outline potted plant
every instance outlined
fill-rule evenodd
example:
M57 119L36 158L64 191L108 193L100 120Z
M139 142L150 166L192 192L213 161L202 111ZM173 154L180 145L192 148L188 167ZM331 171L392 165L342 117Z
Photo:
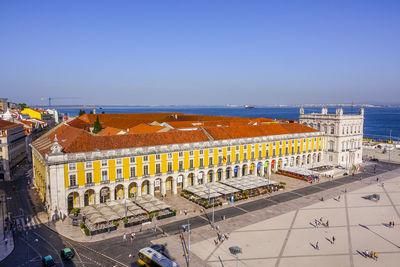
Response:
M127 218L123 218L123 223L126 224L128 223L128 219Z
M116 227L120 226L119 225L119 222L117 221L113 221L113 225Z

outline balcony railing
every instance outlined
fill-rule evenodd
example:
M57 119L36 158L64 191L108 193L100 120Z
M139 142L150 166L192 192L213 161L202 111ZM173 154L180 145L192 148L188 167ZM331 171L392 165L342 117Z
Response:
M111 182L108 180L103 180L102 179L101 184L108 184Z
M172 170L168 170L167 173L168 174L173 174L173 171Z
M132 180L138 177L135 175L133 176L132 176L128 179Z
M334 152L334 149L328 149L328 152Z
M156 175L157 176L161 176L163 174L161 172L157 172Z
M199 166L199 169L204 169L205 168L203 164L202 166Z
M93 182L91 183L87 183L86 182L85 187L91 187L95 185Z
M123 179L122 177L120 178L116 178L116 182L120 182L124 180Z
M194 171L194 167L191 167L190 166L189 171Z
M74 189L78 188L78 185L72 185L68 187L70 188L68 189Z
M148 174L143 174L143 178L147 178L151 176Z
M209 167L211 168L215 166L213 164L209 164L208 168Z

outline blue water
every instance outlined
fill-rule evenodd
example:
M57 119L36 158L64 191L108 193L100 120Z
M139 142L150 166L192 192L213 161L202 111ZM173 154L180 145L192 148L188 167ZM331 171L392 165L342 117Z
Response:
M270 107L266 108L258 107L254 109L245 109L242 107L116 107L105 107L102 109L97 109L97 113L103 111L106 113L137 113L160 112L181 112L187 114L216 115L226 116L247 117L263 117L275 119L276 118L298 120L299 108L291 107ZM393 140L400 140L400 108L365 108L364 136L368 137L388 139L391 133ZM71 116L75 116L78 115L79 109L67 109L59 108L58 110L63 113L67 113ZM358 107L344 107L343 110L345 114L358 113L359 109ZM321 108L304 108L305 112L306 113L316 112L321 113ZM328 108L328 113L335 113L335 108ZM85 112L89 113L89 108Z

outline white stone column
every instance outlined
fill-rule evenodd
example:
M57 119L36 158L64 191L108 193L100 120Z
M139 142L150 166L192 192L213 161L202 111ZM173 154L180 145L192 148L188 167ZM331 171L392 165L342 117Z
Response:
M264 177L264 166L262 162L262 165L260 167L260 176L263 177Z
M149 181L149 191L150 195L154 196L154 181Z
M177 193L177 178L175 177L173 177L172 181L172 185L173 189L172 187L173 191L172 189L174 195L178 194Z
M198 174L194 174L193 177L193 183L194 185L198 185Z
M84 207L84 192L79 192L79 206L80 208Z
M183 188L187 188L187 187L189 183L188 178L189 180L188 174L187 176L182 174L182 178Z
M137 184L136 195L140 197L142 194L142 188L141 184Z
M110 199L113 200L115 199L115 187L111 187L113 188L110 188Z
M278 170L278 165L279 159L275 159L274 170L276 173Z
M166 195L166 184L165 180L161 180L161 186L160 184L161 188L161 193L162 195Z

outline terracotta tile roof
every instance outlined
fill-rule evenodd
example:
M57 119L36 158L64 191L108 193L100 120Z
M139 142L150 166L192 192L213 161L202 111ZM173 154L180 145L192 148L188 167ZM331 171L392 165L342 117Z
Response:
M39 152L43 154L47 152L50 152L50 148L54 141L55 134L57 136L58 142L63 148L64 152L66 152L65 149L67 147L72 143L76 141L79 136L91 136L93 135L84 130L72 127L66 124L60 124L47 133L43 135L32 143L35 148L39 150Z
M100 135L116 135L122 131L121 129L111 127L107 127L105 128L97 134Z
M201 126L202 124L202 122L196 121L168 121L167 124L176 129L185 128L196 128Z
M150 125L143 123L140 124L134 127L128 129L128 134L145 133L153 133L158 132L166 128L162 126L152 125Z
M317 130L311 128L301 124L296 123L290 124L275 124L260 125L245 125L241 126L221 127L203 127L215 140L232 139L245 138L252 137L265 136L287 134L299 133L310 132L316 132Z
M154 146L176 144L181 143L204 142L209 140L203 132L199 130L193 131L173 131L158 133L132 134L124 135L97 136L81 134L74 140L75 141L64 148L65 153L83 152L99 150L107 150L138 147Z
M78 118L74 119L72 121L68 122L69 125L76 128L88 130L90 126L90 123L84 121Z
M0 119L0 129L3 130L13 129L19 127L23 126L20 124L15 123Z

